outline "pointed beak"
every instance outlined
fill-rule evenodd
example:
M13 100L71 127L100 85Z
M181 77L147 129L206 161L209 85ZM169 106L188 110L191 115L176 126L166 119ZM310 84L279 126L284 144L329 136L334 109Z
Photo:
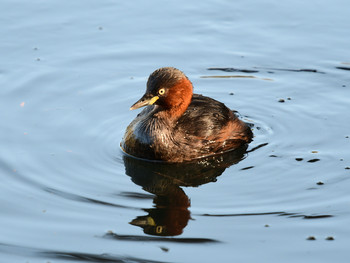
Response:
M132 225L143 227L148 226L155 226L156 224L154 220L151 216L140 216L136 218L130 222L128 222Z
M159 98L158 96L153 96L150 94L145 94L144 96L130 107L130 110L132 110L140 108L145 106L154 104Z

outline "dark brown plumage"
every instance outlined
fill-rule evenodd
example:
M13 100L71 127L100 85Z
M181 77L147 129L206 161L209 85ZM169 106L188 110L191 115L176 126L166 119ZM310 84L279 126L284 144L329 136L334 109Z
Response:
M147 106L130 124L127 129L121 144L122 149L127 153L134 156L146 159L155 160L161 160L169 162L180 162L187 161L211 155L219 154L236 148L251 141L253 135L249 127L242 121L229 109L222 103L205 96L194 94L192 84L188 79L180 70L169 67L157 69L151 74L147 83L147 90L143 97L130 108L135 109L140 107Z

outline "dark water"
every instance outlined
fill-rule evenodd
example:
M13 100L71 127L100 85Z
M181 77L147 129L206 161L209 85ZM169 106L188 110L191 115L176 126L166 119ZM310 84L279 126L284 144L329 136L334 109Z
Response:
M5 1L0 3L0 97L1 136L0 159L0 262L214 262L348 262L350 237L350 121L349 1L344 1L215 1L188 2L138 1L129 2L107 1ZM255 138L247 150L241 149L230 155L203 161L195 165L170 166L142 162L123 156L119 146L125 128L138 112L127 110L143 93L148 75L160 66L174 66L184 71L194 84L196 92L218 99L241 114L242 119L254 125Z

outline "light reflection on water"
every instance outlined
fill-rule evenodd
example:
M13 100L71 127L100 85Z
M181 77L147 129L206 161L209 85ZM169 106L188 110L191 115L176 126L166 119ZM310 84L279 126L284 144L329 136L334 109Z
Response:
M0 102L1 134L0 162L1 180L0 255L4 262L44 261L133 262L193 262L187 255L195 255L200 262L211 262L214 254L222 262L245 261L327 261L346 262L350 234L348 230L350 157L349 107L350 103L349 62L346 56L349 44L347 1L324 1L317 4L300 2L289 3L272 1L234 2L169 3L165 6L158 1L154 1L149 11L143 2L129 3L78 1L71 5L56 1L48 3L22 2L20 8L11 1L4 1L2 8L0 80ZM253 124L255 137L246 152L187 167L172 167L131 159L123 155L118 146L125 129L136 113L127 111L131 104L143 93L148 75L160 66L175 66L184 71L194 84L195 92L218 99L239 112L242 119Z

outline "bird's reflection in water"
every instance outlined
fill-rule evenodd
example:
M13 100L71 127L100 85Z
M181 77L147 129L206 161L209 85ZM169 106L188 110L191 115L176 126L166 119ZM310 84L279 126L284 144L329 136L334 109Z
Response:
M181 186L190 186L194 187L211 182L215 182L217 177L221 175L226 168L241 161L245 156L247 146L243 146L235 150L221 155L213 156L186 163L171 163L157 162L138 159L124 154L124 162L126 170L126 174L131 177L132 181L136 184L141 186L146 191L155 195L154 200L154 208L144 209L149 215L139 216L129 223L136 226L142 227L146 234L161 236L173 236L180 235L190 219L190 201Z

